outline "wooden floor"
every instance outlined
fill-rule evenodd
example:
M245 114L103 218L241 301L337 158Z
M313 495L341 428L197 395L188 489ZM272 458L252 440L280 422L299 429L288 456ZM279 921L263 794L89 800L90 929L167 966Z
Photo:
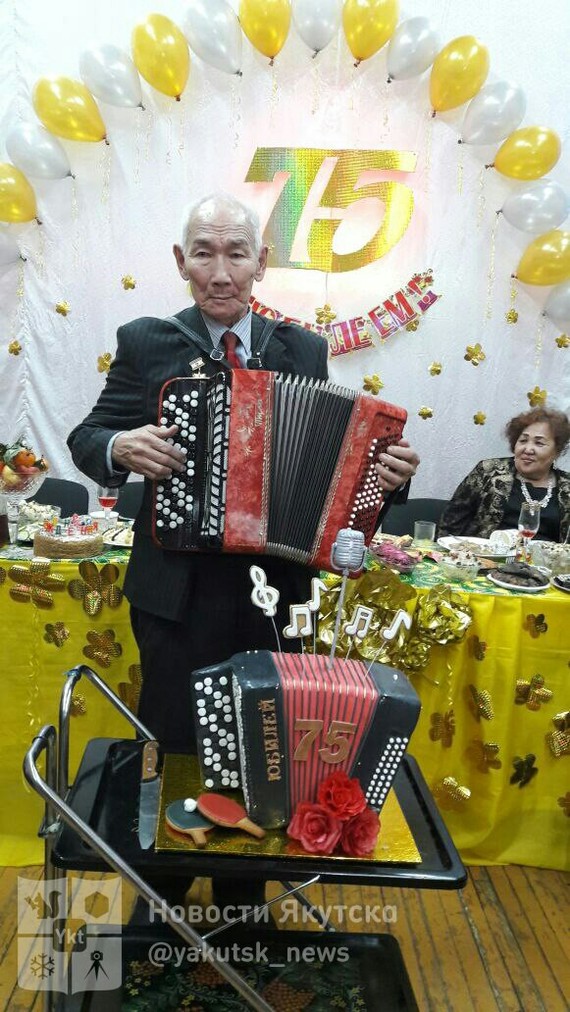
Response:
M419 1008L424 1012L566 1012L570 1004L570 876L554 871L513 866L489 868L471 868L467 887L461 892L403 889L379 889L338 886L312 887L306 893L321 910L331 912L331 922L346 930L334 908L338 904L343 911L360 910L356 919L370 917L372 924L349 924L350 931L388 931L398 938ZM9 1012L41 1012L43 996L17 987L17 874L40 878L41 868L22 869L0 868L0 1009ZM292 921L290 905L282 911L274 907L274 916L282 929L299 929L301 925ZM190 897L205 904L210 902L208 882L196 881ZM124 910L132 903L132 892L124 886ZM373 924L383 909L385 924ZM270 883L270 895L277 895L280 887ZM85 877L96 880L101 877L93 874Z

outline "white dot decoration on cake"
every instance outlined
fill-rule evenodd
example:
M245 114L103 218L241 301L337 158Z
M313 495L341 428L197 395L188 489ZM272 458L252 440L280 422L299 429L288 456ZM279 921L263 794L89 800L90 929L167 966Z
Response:
M379 760L376 772L372 776L366 795L367 801L374 807L380 808L383 804L391 786L395 774L400 764L409 742L409 737L390 737L384 751ZM383 771L388 771L389 776Z

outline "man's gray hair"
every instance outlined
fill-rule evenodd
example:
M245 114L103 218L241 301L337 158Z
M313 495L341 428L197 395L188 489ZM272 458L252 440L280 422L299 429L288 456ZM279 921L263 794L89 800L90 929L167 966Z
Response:
M183 213L181 232L181 247L184 253L187 252L189 236L194 220L205 205L210 204L217 208L221 207L230 210L243 218L252 233L254 245L254 253L257 258L262 246L262 237L260 221L257 212L232 195L219 190L205 196L188 206Z

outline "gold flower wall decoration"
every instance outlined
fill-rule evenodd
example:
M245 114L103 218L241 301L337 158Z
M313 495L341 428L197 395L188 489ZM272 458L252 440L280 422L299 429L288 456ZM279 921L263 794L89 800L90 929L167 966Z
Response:
M8 350L11 355L17 356L22 352L22 346L18 340L12 340L8 346Z
M55 306L55 312L65 317L70 313L71 309L69 303L65 301L59 301Z
M443 367L441 362L434 361L429 365L428 370L431 376L437 376L441 374Z
M539 407L543 406L547 398L547 391L542 389L537 384L532 391L527 391L527 398L531 407Z
M316 322L320 325L327 325L336 319L337 314L332 308L330 304L326 303L322 306L315 309Z
M484 425L486 422L486 414L481 411L477 411L473 416L473 420L475 425Z
M368 392L376 396L384 386L384 384L379 375L375 373L371 375L365 375L363 379L363 389Z
M136 286L136 281L132 275L126 275L121 278L121 282L122 286L125 290L133 290Z
M567 334L563 334L554 340L559 349L565 349L570 347L570 338Z
M88 645L82 649L83 654L91 660L95 661L103 667L108 669L113 659L122 655L122 648L121 644L115 641L115 633L112 629L108 629L101 633L92 630L87 633Z
M426 406L422 406L418 411L418 416L425 420L429 419L433 417L433 409Z
M97 365L98 372L102 373L109 371L112 361L112 357L111 353L107 352L102 355L98 356Z
M466 361L471 362L472 365L477 366L486 359L486 355L484 352L480 343L477 343L473 346L467 346L464 358Z
M409 321L405 326L406 331L410 332L414 332L418 329L419 325L419 319Z
M505 313L505 318L508 324L515 325L518 321L519 315L516 309L512 308Z

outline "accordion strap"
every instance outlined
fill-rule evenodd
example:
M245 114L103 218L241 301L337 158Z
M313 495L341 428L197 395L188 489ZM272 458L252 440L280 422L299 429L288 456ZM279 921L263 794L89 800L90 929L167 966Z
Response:
M232 368L225 357L213 354L215 350L207 339L183 323L176 316L165 317L165 322L169 323L189 338L195 344L211 359L217 363L221 363L228 368ZM252 346L252 357L248 359L247 368L263 369L262 356L274 331L278 325L280 321L270 320L265 323L255 347Z

